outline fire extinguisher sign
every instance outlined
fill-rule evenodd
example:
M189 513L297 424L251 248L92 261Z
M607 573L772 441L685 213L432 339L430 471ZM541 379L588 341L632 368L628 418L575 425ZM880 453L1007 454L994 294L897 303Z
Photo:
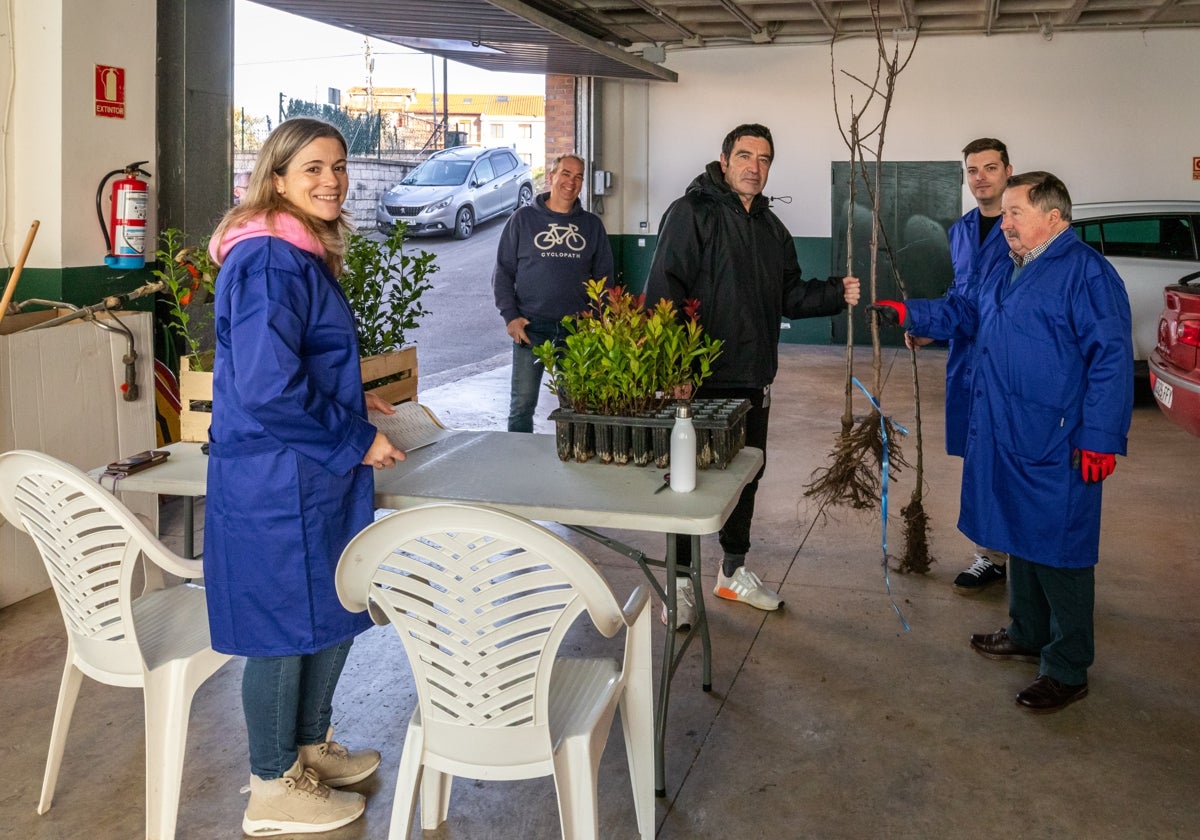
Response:
M126 115L125 94L125 68L103 65L95 65L95 115L102 117L124 119Z

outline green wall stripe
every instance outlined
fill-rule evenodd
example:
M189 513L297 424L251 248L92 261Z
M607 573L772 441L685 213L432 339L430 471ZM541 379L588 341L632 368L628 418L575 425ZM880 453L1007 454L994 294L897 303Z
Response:
M13 299L18 302L37 298L68 303L77 306L88 306L99 302L109 296L127 293L155 279L149 269L116 271L106 266L86 266L58 269L25 269L22 273ZM130 303L127 308L136 311L145 311L151 308L152 299L142 298Z

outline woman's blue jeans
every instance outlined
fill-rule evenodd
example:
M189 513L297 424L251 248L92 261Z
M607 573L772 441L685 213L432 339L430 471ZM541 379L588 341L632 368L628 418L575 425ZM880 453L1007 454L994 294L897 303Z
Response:
M561 343L567 334L560 321L531 321L524 328L531 345L513 344L510 406L507 431L528 433L533 431L533 418L539 399L544 366L531 349L547 341Z
M263 780L279 779L298 759L298 746L323 743L332 718L332 699L353 639L349 639L313 654L273 657L248 657L245 664L242 687L243 708L248 732L251 772Z

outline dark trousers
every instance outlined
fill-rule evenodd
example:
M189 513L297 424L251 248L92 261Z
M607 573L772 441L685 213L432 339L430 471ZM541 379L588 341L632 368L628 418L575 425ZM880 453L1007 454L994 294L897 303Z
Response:
M1041 651L1040 672L1069 685L1087 683L1087 670L1094 660L1094 567L1078 568L1060 568L1043 565L1012 555L1008 567L1008 580L1011 623L1007 632L1012 641L1023 648Z
M752 481L744 487L737 504L719 532L720 545L726 555L744 556L751 547L750 532L759 481L764 473L766 462L766 447L770 406L769 393L760 388L711 388L701 387L694 397L709 399L746 399L752 403L746 418L746 446L762 449L764 456L764 463ZM675 536L678 566L689 567L691 563L690 536Z

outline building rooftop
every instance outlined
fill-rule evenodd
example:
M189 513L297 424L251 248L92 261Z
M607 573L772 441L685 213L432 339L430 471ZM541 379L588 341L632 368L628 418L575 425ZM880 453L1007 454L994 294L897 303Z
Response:
M543 117L545 112L545 96L533 94L512 94L450 93L448 97L448 109L451 113L494 116L520 116ZM395 109L397 102L404 102L404 110L420 113L428 113L432 110L434 94L418 92L414 88L374 87L371 94L379 105L389 105ZM366 88L361 86L348 89L346 93L350 108L359 108L366 95ZM442 110L444 94L437 94L437 110Z

